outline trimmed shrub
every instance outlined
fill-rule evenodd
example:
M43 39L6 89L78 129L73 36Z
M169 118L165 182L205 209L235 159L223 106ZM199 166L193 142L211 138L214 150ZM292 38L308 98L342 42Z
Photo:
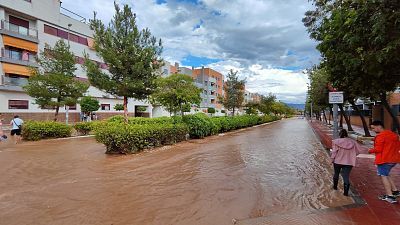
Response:
M153 124L167 124L178 123L182 123L182 118L177 116L175 117L163 117L153 118L133 117L129 117L128 119L128 123L134 125L134 124L138 125ZM124 123L124 117L119 115L111 117L107 120L109 122Z
M188 115L183 117L183 122L186 123L189 128L189 133L191 138L203 138L210 135L214 134L214 133L218 129L214 126L216 126L210 118L206 115L202 113L196 113L198 114Z
M96 130L98 127L105 126L107 122L105 121L92 121L90 122L81 122L77 123L72 127L81 135L87 135L91 133L91 132Z
M47 121L43 122L39 121L28 121L24 124L22 132L22 136L24 140L35 141L43 139L71 137L72 127L62 123L51 121Z
M136 125L116 123L108 123L107 125L97 129L96 132L96 140L105 145L107 149L106 153L120 153L124 154L137 152L147 148L156 147L163 145L176 143L185 140L188 132L188 127L184 124L164 124L162 127L157 124Z
M211 114L217 113L216 112L215 108L209 108L208 107L207 112Z

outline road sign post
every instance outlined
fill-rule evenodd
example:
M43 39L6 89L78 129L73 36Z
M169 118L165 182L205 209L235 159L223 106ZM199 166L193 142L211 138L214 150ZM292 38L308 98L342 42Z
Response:
M333 104L333 120L334 126L333 135L333 139L335 139L339 138L338 127L338 104L343 104L344 100L343 99L343 92L329 92L329 103L332 104Z

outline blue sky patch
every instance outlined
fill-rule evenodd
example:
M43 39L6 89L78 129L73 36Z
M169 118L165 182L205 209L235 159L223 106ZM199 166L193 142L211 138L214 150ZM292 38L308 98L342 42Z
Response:
M156 4L160 4L159 5L167 3L167 1L165 0L156 0Z
M201 21L193 27L193 31L200 28L202 26L204 22L203 20L199 20Z
M182 65L188 66L192 66L196 67L205 66L209 64L214 63L221 61L220 59L214 59L203 57L198 57L190 55L186 57L182 60Z

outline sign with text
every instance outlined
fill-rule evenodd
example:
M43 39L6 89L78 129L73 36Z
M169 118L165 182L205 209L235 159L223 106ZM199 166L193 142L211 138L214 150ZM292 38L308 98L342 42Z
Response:
M332 104L342 104L344 101L343 92L329 92L329 103Z

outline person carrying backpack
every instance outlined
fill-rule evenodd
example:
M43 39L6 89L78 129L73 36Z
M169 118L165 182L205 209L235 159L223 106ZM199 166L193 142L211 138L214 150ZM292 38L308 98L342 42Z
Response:
M21 120L17 114L16 116L15 114L14 119L11 120L10 125L12 126L11 135L12 136L16 135L15 142L15 144L17 144L22 141L21 140L22 126L24 122L22 119Z

